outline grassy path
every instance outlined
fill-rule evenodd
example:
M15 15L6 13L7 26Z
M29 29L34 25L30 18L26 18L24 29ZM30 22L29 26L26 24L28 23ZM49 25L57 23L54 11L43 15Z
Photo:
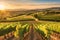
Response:
M39 33L37 33L34 29L33 24L31 27L30 25L30 30L28 34L26 35L28 36L25 36L24 40L44 40L41 34L40 36Z

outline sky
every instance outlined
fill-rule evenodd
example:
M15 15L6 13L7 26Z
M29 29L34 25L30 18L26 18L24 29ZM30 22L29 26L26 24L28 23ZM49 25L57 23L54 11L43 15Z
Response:
M39 8L37 9L41 8L39 9L43 8L56 7L60 7L60 0L0 0L0 4L7 6L6 7L6 9L20 9L18 8L23 9L36 9Z

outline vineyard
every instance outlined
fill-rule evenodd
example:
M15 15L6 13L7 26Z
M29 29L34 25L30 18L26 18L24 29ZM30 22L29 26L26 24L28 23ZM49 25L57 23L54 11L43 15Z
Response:
M60 40L60 22L7 22L5 23L0 23L0 40Z

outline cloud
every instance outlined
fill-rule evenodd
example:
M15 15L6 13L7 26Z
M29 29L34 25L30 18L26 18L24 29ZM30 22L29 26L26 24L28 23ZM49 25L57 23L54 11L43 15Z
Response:
M4 2L2 3L14 4L21 4L19 5L24 4L35 4L33 5L38 4L36 5L43 4L60 4L60 0L0 0L0 3Z
M60 1L58 0L0 0L0 4L1 3L13 4L16 5L14 4L19 5L21 5L26 4L26 5L30 4L35 5L46 4L50 4L48 5L52 4L56 4L56 5L60 4Z
M20 9L18 8L27 9L39 9L43 8L56 7L60 7L60 3L58 2L59 3L55 2L48 2L48 0L45 0L46 1L42 0L0 0L0 4L2 4L6 5L6 8L10 9L8 8L13 9ZM53 1L51 0L49 0L49 1Z
M60 5L20 5L18 6L14 5L13 8L22 9L41 9L53 7L60 7Z
M1 1L6 1L17 2L37 2L35 3L42 2L60 2L60 0L0 0Z

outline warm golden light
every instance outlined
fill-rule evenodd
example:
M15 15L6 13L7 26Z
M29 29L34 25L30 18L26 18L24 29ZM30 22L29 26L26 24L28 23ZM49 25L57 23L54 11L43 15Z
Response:
M0 5L0 10L5 10L5 6L1 4Z

